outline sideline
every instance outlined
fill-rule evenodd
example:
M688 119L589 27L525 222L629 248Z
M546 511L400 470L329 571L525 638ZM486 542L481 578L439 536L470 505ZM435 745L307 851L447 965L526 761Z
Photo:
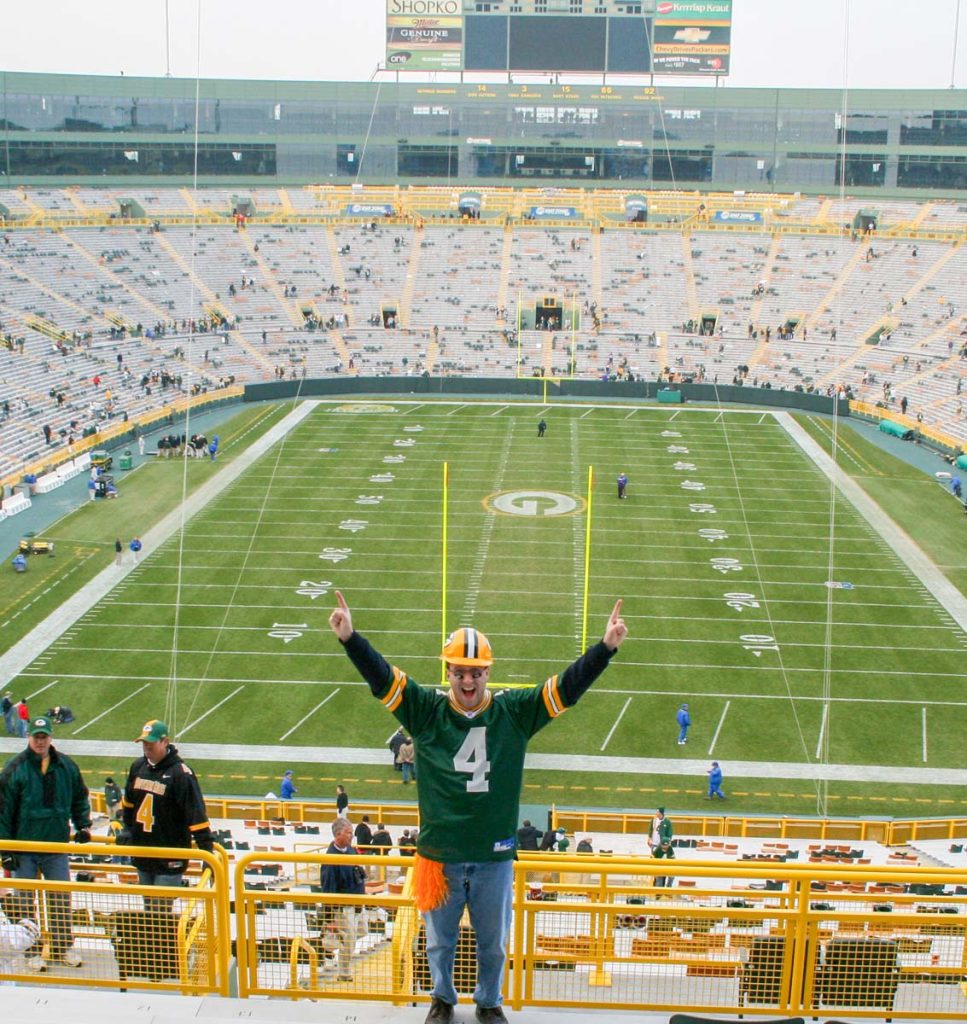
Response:
M0 657L0 686L5 687L55 641L66 632L99 601L109 594L119 582L127 577L138 566L128 563L121 567L111 564L86 584ZM314 411L320 403L314 400L304 400L291 412L166 516L142 537L145 550L152 553L177 533L181 526L233 483L276 443L280 441Z
M775 419L804 453L834 485L902 561L963 630L967 633L967 599L942 573L935 564L900 526L851 478L835 463L788 413L775 413Z

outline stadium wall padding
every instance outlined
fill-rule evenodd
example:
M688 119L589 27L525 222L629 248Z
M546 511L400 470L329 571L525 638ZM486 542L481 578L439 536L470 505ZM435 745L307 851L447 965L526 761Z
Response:
M289 400L296 398L347 396L467 395L477 397L517 397L544 398L545 381L541 378L417 377L343 377L269 382L246 386L243 401L248 402ZM835 400L827 396L794 391L708 384L683 384L675 386L685 400L714 404L737 404L773 407L832 414ZM548 398L574 398L608 402L656 400L663 385L655 382L617 382L593 380L548 380L546 384ZM838 415L849 416L848 401L840 400Z

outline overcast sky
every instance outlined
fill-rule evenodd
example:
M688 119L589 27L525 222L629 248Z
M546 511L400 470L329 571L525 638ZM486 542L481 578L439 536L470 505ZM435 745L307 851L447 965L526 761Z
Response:
M168 68L177 77L367 81L384 58L385 0L168 0L170 53L166 43L166 0L36 0L4 6L1 70L162 76ZM732 73L724 82L728 87L932 88L967 87L967 0L960 21L955 67L954 27L960 0L920 0L916 3L893 0L733 0Z

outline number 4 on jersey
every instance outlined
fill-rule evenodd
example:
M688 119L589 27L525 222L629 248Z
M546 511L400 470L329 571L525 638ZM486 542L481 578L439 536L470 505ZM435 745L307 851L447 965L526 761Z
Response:
M470 729L465 739L453 760L454 769L459 772L469 773L470 777L466 785L467 793L489 793L489 784L487 777L491 763L487 760L486 743L486 727L476 727Z

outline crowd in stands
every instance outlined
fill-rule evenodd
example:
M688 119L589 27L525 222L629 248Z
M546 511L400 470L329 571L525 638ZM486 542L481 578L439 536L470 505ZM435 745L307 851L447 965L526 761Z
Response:
M854 396L967 441L961 390L967 358L967 256L955 243L892 232L842 234L636 230L606 230L600 234L530 223L510 229L478 219L470 225L381 223L271 226L249 218L247 226L129 226L7 229L0 246L0 476L108 421L155 409L172 398L241 383L333 375L574 375L590 379L695 381ZM954 204L932 203L921 226L967 227L967 216ZM162 192L138 197L150 215L164 214L175 198ZM31 203L52 210L62 209L63 190L32 191ZM910 223L922 208L900 203L880 216ZM0 198L13 212L25 204L18 192L7 189ZM828 213L849 222L855 204L844 203ZM814 200L801 201L803 223L816 216ZM102 202L93 189L83 202Z

